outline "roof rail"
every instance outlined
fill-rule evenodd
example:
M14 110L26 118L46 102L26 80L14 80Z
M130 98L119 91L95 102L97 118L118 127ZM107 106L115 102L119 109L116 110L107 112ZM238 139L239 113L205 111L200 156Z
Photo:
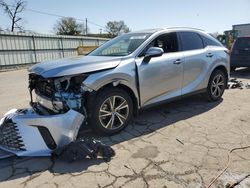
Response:
M204 32L206 31L198 28L186 27L169 27L165 29L190 29L204 31Z

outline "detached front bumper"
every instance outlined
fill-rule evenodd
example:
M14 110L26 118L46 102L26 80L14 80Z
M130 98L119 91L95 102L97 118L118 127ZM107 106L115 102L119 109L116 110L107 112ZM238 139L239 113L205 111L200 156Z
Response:
M85 119L85 116L78 112L71 109L67 112L63 114L51 115L39 115L31 108L27 109L18 110L14 109L6 113L0 122L0 149L8 152L18 156L50 156L51 152L59 147L66 145L71 142L75 140L79 131L80 127Z

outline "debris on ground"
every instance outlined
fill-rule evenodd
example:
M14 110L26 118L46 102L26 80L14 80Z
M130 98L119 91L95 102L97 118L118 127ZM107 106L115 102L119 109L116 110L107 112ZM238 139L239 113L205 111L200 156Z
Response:
M250 89L250 83L247 83L246 86L247 89Z
M177 141L183 145L185 144L181 141L182 140L177 139L175 140Z
M243 85L242 81L238 81L236 78L232 78L234 79L230 79L228 82L228 84L227 88L230 89L235 89L236 88L243 89L244 83Z
M111 157L115 156L115 151L109 146L105 145L105 144L98 140L92 139L87 139L81 138L63 147L57 149L52 152L53 156L57 157L69 162L73 162L79 160L85 159L86 158L95 159L99 156L100 156L106 161L110 161Z

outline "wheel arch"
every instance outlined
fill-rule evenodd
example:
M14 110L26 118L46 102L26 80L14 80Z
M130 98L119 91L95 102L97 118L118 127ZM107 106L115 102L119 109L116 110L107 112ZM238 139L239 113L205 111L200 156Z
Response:
M90 104L88 104L89 108L91 106L94 99L96 95L100 92L101 92L106 89L110 88L110 89L114 88L118 88L123 90L128 93L132 100L133 104L133 109L135 114L137 114L140 107L138 95L133 89L126 84L127 83L121 80L117 80L115 81L111 81L100 87L99 86L97 90L90 92L88 92L86 96L87 98L87 102L88 100Z
M219 65L215 67L210 74L209 79L209 81L211 77L214 72L214 71L218 70L222 71L225 75L226 79L227 79L226 82L227 83L229 79L229 76L227 68L223 65Z

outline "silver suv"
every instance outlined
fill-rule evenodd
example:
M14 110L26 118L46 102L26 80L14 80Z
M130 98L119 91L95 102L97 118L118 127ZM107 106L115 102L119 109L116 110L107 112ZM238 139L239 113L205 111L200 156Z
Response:
M70 58L47 62L37 64L30 68L29 83L32 105L36 104L36 109L39 109L40 113L53 114L57 114L66 113L69 109L73 109L87 116L87 121L94 130L102 133L111 134L119 132L126 126L133 115L140 109L154 105L162 102L180 98L187 95L199 93L204 93L210 101L217 101L222 97L229 77L229 59L228 50L224 47L215 39L208 34L200 30L189 28L169 28L165 29L149 30L144 31L128 33L115 38L107 42L86 56ZM36 95L36 99L34 103L32 97L33 89Z

